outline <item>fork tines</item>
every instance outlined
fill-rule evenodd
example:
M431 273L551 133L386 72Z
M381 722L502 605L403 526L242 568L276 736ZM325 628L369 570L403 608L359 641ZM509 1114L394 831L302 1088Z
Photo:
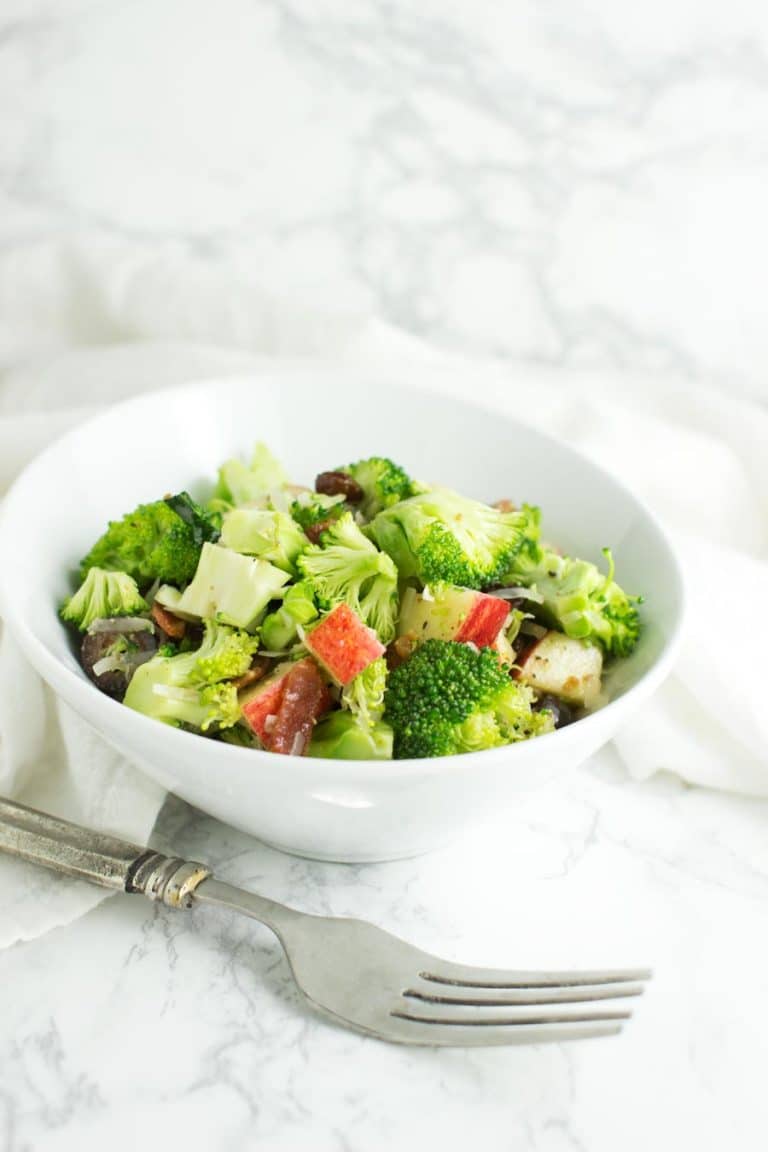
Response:
M529 1042L603 1036L619 1032L624 1021L632 1015L628 1008L586 1007L594 1002L619 1000L640 995L651 974L647 969L568 972L516 972L475 968L441 962L430 969L419 972L417 980L403 991L400 1001L392 1010L392 1016L403 1022L402 1027L423 1036L425 1028L435 1044L478 1044Z

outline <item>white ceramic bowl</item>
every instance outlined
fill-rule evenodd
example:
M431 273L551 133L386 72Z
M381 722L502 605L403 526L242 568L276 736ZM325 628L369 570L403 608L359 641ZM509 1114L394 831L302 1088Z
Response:
M448 397L393 386L385 403L365 379L317 368L264 371L257 378L220 380L144 396L113 408L54 443L22 473L7 498L0 521L0 598L6 623L33 665L57 692L109 742L160 783L202 809L287 851L322 859L368 861L407 856L447 843L464 827L502 809L513 810L516 794L575 766L605 742L669 672L675 653L682 612L682 584L675 559L656 521L625 488L574 450L494 411ZM419 478L444 484L486 501L505 496L542 505L546 536L581 556L600 562L602 545L612 545L622 585L645 595L642 638L631 658L617 667L610 681L611 703L566 729L512 747L448 758L391 762L348 762L286 757L237 748L166 727L103 696L84 676L56 609L71 587L71 572L109 520L165 492L187 488L201 497L220 462L235 453L247 453L256 439L265 439L299 482L311 482L317 471L372 454L390 455Z

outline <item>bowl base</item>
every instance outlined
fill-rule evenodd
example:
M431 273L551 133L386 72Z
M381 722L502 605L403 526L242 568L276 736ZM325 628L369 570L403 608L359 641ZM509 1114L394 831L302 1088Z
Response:
M358 852L333 852L327 853L312 849L280 843L260 837L255 837L262 843L272 849L291 856L327 863L350 864L348 865L387 863L417 858L448 847L459 837L452 837L433 844L407 847L393 852L385 851L368 853Z

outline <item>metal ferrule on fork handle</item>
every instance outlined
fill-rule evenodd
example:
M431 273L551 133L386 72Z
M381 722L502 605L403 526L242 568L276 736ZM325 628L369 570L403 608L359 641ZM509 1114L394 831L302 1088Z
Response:
M195 890L202 881L209 878L212 874L208 868L201 864L176 857L167 857L158 853L151 852L138 859L127 880L125 890L131 893L141 893L154 901L160 901L172 908L192 907Z
M211 875L211 871L202 864L168 856L106 834L89 831L62 819L39 812L0 797L0 849L13 855L110 889L141 894L175 908L191 906L197 886Z

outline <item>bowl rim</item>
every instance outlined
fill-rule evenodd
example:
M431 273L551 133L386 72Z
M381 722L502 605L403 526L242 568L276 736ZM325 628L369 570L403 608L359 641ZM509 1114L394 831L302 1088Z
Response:
M390 760L350 760L298 757L207 740L203 746L222 762L292 766L290 770L321 764L325 784L357 782L378 783L383 780L463 771L481 765L491 767L534 748L545 754L555 739L561 749L570 738L573 742L604 724L607 714L617 719L649 696L668 675L679 651L686 613L685 581L677 555L659 518L629 486L579 448L494 404L480 402L446 390L404 385L378 370L353 365L336 365L307 360L262 361L250 371L199 378L184 384L146 391L109 405L69 427L32 458L17 475L0 504L0 553L6 542L7 526L28 482L69 439L80 436L131 409L173 398L177 401L193 392L244 386L272 370L299 376L311 370L315 382L321 372L330 372L333 386L342 390L363 379L378 386L433 398L437 395L455 407L480 412L525 430L591 469L648 521L666 558L674 583L675 619L654 662L623 694L567 727L512 745L442 757ZM7 570L0 565L0 616L26 657L47 683L107 740L97 714L103 709L113 709L108 729L135 725L157 741L168 740L174 742L182 759L183 748L200 748L201 736L159 722L131 710L97 690L92 683L66 666L12 608ZM405 375L408 365L399 365L390 371Z

